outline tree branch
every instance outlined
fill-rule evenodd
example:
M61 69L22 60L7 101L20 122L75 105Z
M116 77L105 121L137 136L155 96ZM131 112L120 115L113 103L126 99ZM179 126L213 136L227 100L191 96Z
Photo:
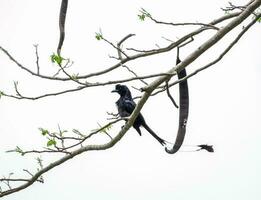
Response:
M220 40L229 32L237 26L247 18L256 9L260 6L261 2L261 0L256 0L248 6L238 17L234 19L229 23L221 29L213 36L208 40L205 42L198 48L188 56L179 64L178 65L167 72L172 74L176 72L176 71L180 71L186 67L195 60L208 49L218 42ZM150 84L150 85L143 88L144 91L152 91L154 87L155 88L157 87L169 78L171 77L169 76L162 76L157 79Z
M78 76L77 78L78 80L83 79L85 79L97 76L102 75L120 67L121 65L133 60L144 57L152 56L153 55L162 53L167 52L173 49L188 39L210 28L202 27L184 36L177 41L172 43L166 47L165 47L158 49L148 50L141 53L139 53L123 59L119 62L110 67L107 68L103 70L84 75ZM24 66L13 57L4 47L0 46L0 50L5 54L6 54L8 58L18 66L18 67L32 75L41 78L50 80L63 81L70 81L71 79L67 77L63 78L64 77L58 77L48 76L41 74L36 73L28 68ZM224 21L235 17L239 15L242 12L235 12L237 13L233 13L222 16L219 18L209 23L211 25L215 25Z
M219 62L234 46L242 37L257 21L261 16L261 14L260 14L256 16L254 20L253 20L246 26L245 26L235 39L231 42L227 48L214 60L204 66L199 68L185 77L174 82L170 84L169 83L169 87L171 87L175 85L180 83L181 82L190 78L200 72L206 69ZM164 87L163 89L152 94L153 95L155 95L164 91L165 91Z
M143 88L144 93L139 101L136 106L134 110L124 126L114 138L107 143L102 144L98 145L86 145L73 151L52 163L42 168L23 184L15 188L0 192L0 197L6 196L24 189L28 187L38 180L44 174L54 168L68 161L76 156L88 151L96 151L105 150L114 146L125 134L133 124L140 111L154 90L164 82L168 80L173 76L179 71L183 69L196 59L220 40L229 32L238 25L250 15L254 10L260 6L261 0L254 0L247 8L242 11L240 15L225 26L222 29L218 30L216 34L204 43L201 46L188 56L179 64L171 69L163 75L159 77L150 84ZM181 44L193 36L207 29L206 27L203 27L183 37L176 42L174 42L167 47L138 54L122 59L120 63L118 63L111 67L104 70L86 75L80 78L87 78L100 75L108 72L114 69L131 60L139 58L157 54L169 51L174 48ZM14 62L21 68L25 70L33 75L40 77L46 77L39 74L35 73L28 69L24 67L19 63L4 49L0 47L1 50ZM66 78L57 78L46 76L48 79L55 80L71 80ZM219 23L223 20L230 19L224 16L215 21ZM88 86L83 86L73 90L75 90L76 91L84 88ZM59 94L66 93L72 90L68 90L59 93ZM238 15L232 14L230 17ZM245 33L243 32L239 38ZM57 93L51 95L59 95ZM18 178L13 180L19 180ZM248 29L251 27L249 25Z

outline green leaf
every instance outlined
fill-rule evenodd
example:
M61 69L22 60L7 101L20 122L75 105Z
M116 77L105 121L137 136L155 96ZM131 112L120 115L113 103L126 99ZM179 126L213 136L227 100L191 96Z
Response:
M261 23L261 17L259 18L258 18L257 22Z
M48 130L41 128L38 129L40 130L42 135L44 136L48 134L50 132Z
M138 16L141 21L144 21L146 17L151 18L151 14L145 10L146 9L141 8L140 13Z
M56 141L53 139L49 139L49 141L47 143L47 147L49 147L53 145L56 145Z
M56 55L53 53L50 57L52 62L55 63L55 59Z
M101 33L95 33L95 37L98 41L99 40L103 39L103 37Z
M65 59L60 56L54 53L50 56L52 62L54 63L58 63L56 64L61 65L63 60Z
M144 21L146 16L143 14L139 15L138 16L141 21Z

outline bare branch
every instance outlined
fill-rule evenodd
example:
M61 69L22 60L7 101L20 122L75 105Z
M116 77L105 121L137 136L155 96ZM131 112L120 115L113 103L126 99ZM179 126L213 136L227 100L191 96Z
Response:
M33 175L29 170L25 169L22 170L27 173L31 176L33 176Z
M227 12L230 11L234 11L234 10L238 9L242 11L247 7L245 6L236 6L230 2L229 1L229 6L228 6L225 8L221 8L222 10Z
M233 47L241 38L249 29L250 27L254 25L261 16L261 14L259 14L259 15L245 27L242 30L238 35L229 45L217 58L204 66L200 68L199 68L185 77L174 82L170 84L169 83L169 87L171 87L177 84L178 84L183 81L190 78L200 72L210 67L220 61ZM162 89L152 94L151 96L154 96L160 93L165 91L165 88L162 88ZM137 97L135 98L139 98L141 97Z
M65 66L62 67L63 69L67 69L71 67L74 63L75 62L71 61L68 59L65 65ZM59 75L59 74L62 70L60 67L59 70L51 77L55 77Z
M128 57L128 56L118 45L116 46L111 42L105 38L103 36L102 39L103 40L117 50L117 52L120 52L119 56L121 54L123 54L127 59Z
M39 76L40 71L39 60L38 48L38 44L36 44L35 46L34 44L35 49L36 61L37 73Z
M27 182L30 180L28 179L23 179L19 178L15 179L11 178L0 178L0 182L8 181L11 182Z
M16 92L16 96L17 94L20 98L22 96L20 92L18 90L18 82L16 81L14 81L14 87Z
M217 32L217 33L204 43L186 58L179 64L175 67L168 71L168 73L175 73L176 71L180 71L190 64L192 62L195 60L208 49L218 42L220 40L229 32L237 26L247 18L254 10L260 6L261 2L261 0L256 0L245 9L238 17L234 19L229 23ZM144 87L143 90L148 91L150 91L157 87L169 78L169 76L163 76L158 78L154 81L148 86Z
M145 79L137 75L137 73L132 70L126 65L122 65L122 67L126 68L130 73L134 75L137 79L141 81L143 84L147 85L149 84L145 81L143 80ZM151 78L154 76L149 77Z
M120 47L123 42L124 42L131 37L135 36L135 34L129 34L126 36L118 42L117 46Z
M180 23L166 22L160 21L156 19L149 14L146 10L142 8L141 11L141 13L145 14L146 16L147 17L153 21L154 22L158 24L168 25L175 26L203 26L211 28L217 30L219 30L219 28L211 24L202 23L198 22L186 22Z
M59 92L49 93L34 97L31 97L23 95L19 91L19 96L12 95L12 94L3 93L0 95L4 96L17 99L18 99L37 100L43 98L49 97L52 96L56 96L68 93L79 91L86 88L91 87L103 86L108 85L127 82L138 80L148 79L160 76L170 75L174 75L176 74L162 73L158 73L160 74L155 74L143 76L139 76L125 79L120 80L116 80L104 82L88 83L85 84L87 85L77 87L77 88L65 90Z
M190 43L194 41L194 38L192 36L189 41L188 39L188 41L183 43L184 44L179 45L178 49L179 48L183 47Z
M70 61L68 59L68 61L64 67L60 64L58 64L59 67L62 72L71 80L80 85L84 85L89 84L87 82L83 83L84 82L79 81L77 75L75 76L71 75L68 73L67 73L65 69L67 65L68 65Z
M94 151L104 150L113 147L125 134L128 130L133 124L135 120L143 106L151 95L154 90L163 83L169 80L172 76L176 75L176 71L180 71L186 67L195 60L207 50L220 40L229 32L238 25L252 13L256 8L260 6L261 0L255 0L236 18L229 23L221 29L212 37L204 43L197 49L183 60L181 63L174 67L162 76L158 77L157 79L147 86L143 88L144 92L140 100L137 104L135 108L130 117L123 120L127 120L127 122L124 126L114 138L107 143L98 145L86 145L79 148L65 155L61 158L41 169L34 174L30 173L32 176L28 181L24 181L25 183L15 188L11 188L9 181L7 182L9 189L3 192L1 188L0 197L1 197L17 192L24 189L28 187L41 178L43 174L71 159L80 154L89 151ZM121 60L121 62L113 66L114 68L111 67L99 72L89 74L85 76L80 76L86 78L102 74L110 71L120 66L125 62L139 58L169 51L174 48L180 45L186 41L194 35L198 34L208 28L202 26L201 28L185 36L176 42L172 43L167 47L138 54ZM93 132L87 136L81 141L73 145L65 148L79 147L76 145L82 145L83 141L102 130L102 128ZM18 66L32 74L40 77L41 75L35 73L24 67L17 62ZM109 123L114 123L124 119L122 118ZM80 87L82 89L88 86L87 85ZM1 46L0 48L4 53L5 51ZM239 38L246 32L241 32L242 34ZM6 55L11 55L7 52L6 50ZM8 56L12 61L12 56ZM229 51L234 44L227 50ZM229 18L223 17L224 20ZM215 21L223 21L219 19ZM17 63L16 62L13 58L13 62ZM66 92L62 91L65 93L69 91L68 89ZM95 86L101 85L100 83ZM13 180L19 180L18 178ZM248 29L251 27L249 25Z
M112 84L121 83L135 80L142 79L150 78L158 76L163 76L161 77L168 76L172 76L176 74L175 70L172 70L167 73L159 74L155 75L143 76L139 77L135 77L127 79L114 81L110 81L102 83L94 83L83 86L78 87L74 89L65 90L60 92L46 94L35 97L27 97L20 94L22 93L18 93L22 96L16 96L4 93L3 92L3 96L19 99L23 99L36 100L42 98L51 96L55 96L67 93L78 91L88 87L101 86ZM231 14L231 16L229 18L227 15L222 17L218 20L213 21L212 23L219 23L222 21L238 15L238 13L236 14ZM185 36L179 40L178 39L179 42L172 43L171 45L175 44L176 45L182 44L181 41L185 41L193 36L188 37L188 35L187 35ZM184 65L185 60L180 64L183 65ZM200 50L201 50L201 48L197 49ZM8 51L7 54L8 55L9 55ZM185 64L188 65L186 62ZM172 85L173 84L169 85L172 86Z
M30 186L31 185L40 178L43 174L56 167L67 161L80 154L87 151L91 151L98 150L96 151L103 150L113 147L124 135L134 122L135 119L138 114L136 111L135 114L132 114L128 121L118 134L117 136L113 138L110 142L100 145L90 145L84 146L76 150L71 152L71 153L66 155L60 159L54 162L43 168L36 173L27 181L23 185L17 186L19 187L8 189L10 190L3 191L0 193L0 197L6 196L24 189ZM119 119L110 123L116 123L116 121L119 121L123 119Z
M123 59L119 62L112 66L100 71L91 73L86 75L82 75L77 77L77 80L90 78L93 77L97 76L102 75L116 69L127 62L130 61L140 58L145 57L151 56L153 55L162 53L167 52L173 49L188 39L204 31L210 29L207 27L202 27L184 36L177 41L172 43L166 47L165 47L158 49L144 51L135 55ZM42 78L50 80L63 81L69 81L73 79L67 77L66 78L49 76L48 76L36 73L29 69L24 66L13 57L6 49L1 46L0 45L0 50L8 56L11 61L15 63L18 67L32 75ZM239 15L241 13L239 12L235 13L233 13L225 15L209 23L211 25L215 25L224 21L235 17Z
M249 29L250 27L254 25L261 16L261 14L259 14L259 15L245 27L242 30L238 35L229 45L216 59L211 62L200 68L199 68L185 77L172 83L169 85L170 87L175 85L189 78L206 69L210 67L220 61L233 47L241 38Z
M168 96L173 104L176 108L180 108L179 107L170 93L169 88L168 81L166 81L166 91Z
M28 150L30 151L25 151L24 150L23 155L35 153L34 154L36 153L38 154L47 153L58 153L69 154L71 153L66 151L60 150Z
M10 94L5 94L7 93L2 94L2 96L10 97L11 98L20 99L35 100L47 97L60 95L63 94L69 93L81 90L87 87L88 86L80 86L82 87L73 88L75 89L70 89L54 93L49 93L42 95L34 97L28 97L23 95L19 96L15 96Z
M124 52L121 50L121 47L122 43L128 39L129 38L133 36L135 36L135 34L129 34L126 36L117 43L117 48L119 60L122 60L122 55L120 55ZM124 55L127 57L129 56Z

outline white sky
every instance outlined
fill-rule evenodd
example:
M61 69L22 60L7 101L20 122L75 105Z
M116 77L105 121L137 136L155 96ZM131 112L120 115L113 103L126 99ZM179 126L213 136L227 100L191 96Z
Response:
M145 199L155 200L160 199L164 200L173 199L188 200L195 199L208 200L230 199L243 200L248 199L257 200L261 198L260 183L261 185L260 130L261 95L260 88L260 44L261 24L256 24L219 64L189 80L190 92L190 113L185 145L208 143L214 145L215 153L198 152L196 153L180 152L174 155L168 155L160 145L144 130L141 138L132 128L115 147L106 151L96 152L88 152L73 159L44 175L45 184L37 183L21 192L6 197L7 200L86 199L138 200ZM126 42L126 46L144 49L155 48L155 44L163 46L168 44L161 36L174 40L196 27L183 28L159 26L147 21L141 23L137 18L138 10L142 7L149 11L153 16L161 20L177 22L192 21L208 22L223 14L219 7L227 6L226 1L217 0L213 1L202 0L198 1L173 1L169 0L159 1L137 0L128 1L112 0L104 1L69 1L66 25L66 37L62 54L76 62L70 72L86 74L109 66L116 61L108 58L108 54L115 55L114 50L106 44L95 40L94 35L100 28L107 39L116 42L131 32L137 35ZM14 172L18 175L24 175L21 169L30 169L33 173L36 165L35 156L22 157L17 155L3 153L17 145L25 149L33 149L44 146L46 141L39 135L38 127L56 130L59 123L62 128L70 130L74 128L87 132L97 127L97 122L106 123L106 111L116 111L114 103L119 96L110 93L114 85L110 85L96 89L90 89L72 94L47 98L36 101L21 101L4 98L0 100L1 113L0 118L0 175L6 175L10 172ZM49 57L56 49L58 41L58 13L61 1L7 0L0 0L0 45L9 50L16 59L31 69L36 69L33 44L39 44L41 68L44 73L55 72L55 67L50 61ZM19 87L24 94L35 96L48 91L56 91L64 87L64 83L40 80L22 71L0 51L0 90L13 93L13 81L19 81ZM142 112L148 123L161 137L174 141L177 128L178 116L165 94L148 100ZM175 59L175 51L166 54L133 62L128 65L141 74L163 72L173 66ZM187 69L190 72L216 58L237 32L226 37L224 42L216 46ZM209 31L181 52L181 58L186 56L214 32ZM123 70L111 76L118 78L125 77L127 73ZM45 165L56 157L42 156ZM177 99L177 86L172 90ZM237 1L238 6L246 1ZM139 82L127 84L137 86ZM93 142L108 140L101 138ZM134 95L138 95L137 91L133 91Z

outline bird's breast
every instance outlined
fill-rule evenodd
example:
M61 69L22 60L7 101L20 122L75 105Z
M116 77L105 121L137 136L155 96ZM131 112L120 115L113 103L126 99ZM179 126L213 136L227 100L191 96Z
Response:
M124 108L124 104L123 103L125 102L118 100L116 103L116 104L118 111L119 115L122 117L126 117L130 116L130 112L129 114Z

